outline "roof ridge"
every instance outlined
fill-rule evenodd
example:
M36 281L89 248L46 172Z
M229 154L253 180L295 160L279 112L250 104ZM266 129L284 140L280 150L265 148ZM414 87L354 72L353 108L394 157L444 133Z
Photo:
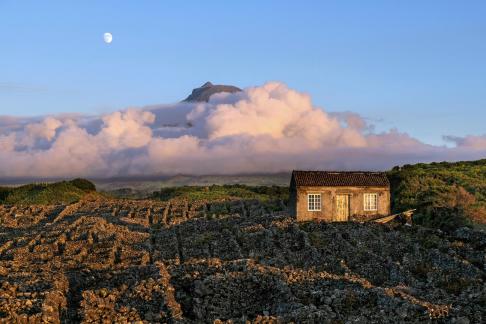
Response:
M341 171L323 170L294 170L291 172L305 172L328 173L386 173L386 171L363 171L349 170Z
M385 172L379 171L341 171L305 170L293 170L292 177L295 179L296 185L301 186L384 186L389 186L390 184Z

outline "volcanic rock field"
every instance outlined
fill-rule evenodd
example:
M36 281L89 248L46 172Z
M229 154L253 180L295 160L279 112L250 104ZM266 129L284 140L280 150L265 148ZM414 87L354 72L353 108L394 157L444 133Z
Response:
M403 322L480 323L486 320L486 233L461 228L450 234L417 226L346 223L297 223L283 211L274 211L257 201L197 201L192 203L182 200L163 202L148 200L124 200L90 197L69 206L0 206L0 323L7 323L155 323L380 323Z

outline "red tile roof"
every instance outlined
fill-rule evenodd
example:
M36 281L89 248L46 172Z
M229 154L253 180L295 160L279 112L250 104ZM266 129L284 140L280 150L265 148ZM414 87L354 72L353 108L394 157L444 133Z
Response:
M296 186L368 186L389 187L390 185L388 178L384 172L345 171L336 172L332 171L300 171L294 170L292 173L292 178Z

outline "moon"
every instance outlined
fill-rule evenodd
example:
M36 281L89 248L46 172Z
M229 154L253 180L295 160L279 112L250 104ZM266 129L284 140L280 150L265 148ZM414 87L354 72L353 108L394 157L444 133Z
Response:
M112 34L108 32L106 33L104 33L103 38L105 43L110 44L112 42L113 38Z

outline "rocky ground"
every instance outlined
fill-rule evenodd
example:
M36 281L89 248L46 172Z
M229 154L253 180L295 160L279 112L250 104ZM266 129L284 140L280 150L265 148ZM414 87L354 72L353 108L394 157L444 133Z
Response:
M302 323L367 323L412 322L479 323L486 321L486 234L462 228L450 234L414 226L343 223L296 223L285 214L255 201L207 202L201 201L190 204L183 201L163 202L98 199L88 199L69 206L32 206L26 207L0 206L0 322L38 323L43 322L167 322Z

